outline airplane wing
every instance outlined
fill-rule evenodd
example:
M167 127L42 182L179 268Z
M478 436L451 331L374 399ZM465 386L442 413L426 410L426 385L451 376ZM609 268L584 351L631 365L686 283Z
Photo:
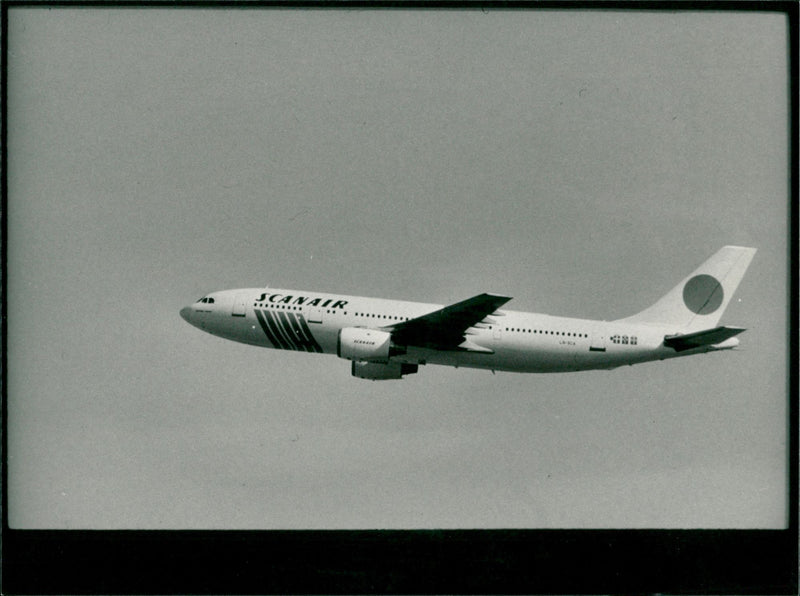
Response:
M478 324L512 298L508 297L484 293L416 318L385 327L383 328L392 332L392 339L398 344L445 350L453 350L457 349L490 353L493 351L469 342L465 336L468 329Z
M730 327L721 326L714 328L686 334L682 334L669 336L665 336L664 341L665 346L673 348L678 352L707 345L712 345L720 343L744 331L744 328Z

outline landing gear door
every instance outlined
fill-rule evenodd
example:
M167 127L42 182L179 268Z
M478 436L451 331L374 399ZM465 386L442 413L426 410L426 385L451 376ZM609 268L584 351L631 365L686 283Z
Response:
M232 316L237 317L245 317L246 315L247 295L245 294L239 294L235 296L233 306L232 312Z

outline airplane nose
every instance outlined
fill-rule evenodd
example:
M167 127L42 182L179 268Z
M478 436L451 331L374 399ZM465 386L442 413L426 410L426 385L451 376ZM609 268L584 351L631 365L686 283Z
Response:
M180 316L185 320L188 322L190 321L189 317L192 311L191 307L190 306L186 306L180 310Z

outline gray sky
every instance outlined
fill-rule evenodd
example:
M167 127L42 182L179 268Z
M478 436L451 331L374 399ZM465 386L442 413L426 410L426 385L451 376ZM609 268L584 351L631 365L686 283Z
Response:
M35 9L9 9L9 155L8 356L10 524L22 528L446 528L783 527L786 522L788 133L786 21L773 14L567 11L388 11ZM181 321L177 310L211 290L272 286L444 303L487 291L515 296L508 309L612 320L643 310L725 243L760 249L721 322L747 327L740 350L600 372L522 375L430 366L399 382L374 383L354 379L345 360L247 347L204 334Z

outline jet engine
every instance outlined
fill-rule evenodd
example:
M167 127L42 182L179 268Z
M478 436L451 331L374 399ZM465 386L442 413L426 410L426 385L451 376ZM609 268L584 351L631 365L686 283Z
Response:
M391 333L373 329L347 327L340 330L337 343L337 355L341 358L357 361L387 363L391 356L405 353L404 349L393 345L391 339Z
M363 379L378 380L400 379L404 374L412 374L418 372L418 365L414 364L396 363L390 363L386 364L371 362L358 362L354 361L351 365L351 370L352 376Z

